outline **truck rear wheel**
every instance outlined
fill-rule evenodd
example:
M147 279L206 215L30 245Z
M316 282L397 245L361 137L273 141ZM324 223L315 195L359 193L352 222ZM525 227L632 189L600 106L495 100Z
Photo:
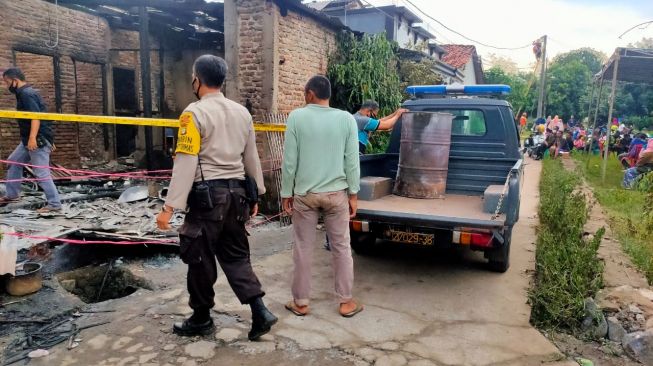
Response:
M489 258L488 266L491 271L502 273L506 272L510 265L509 261L511 238L512 228L505 230L504 235L504 244L500 247L493 250L487 253L488 260Z
M368 255L372 253L376 242L376 237L372 234L364 234L356 232L350 232L351 245L352 249L359 255Z

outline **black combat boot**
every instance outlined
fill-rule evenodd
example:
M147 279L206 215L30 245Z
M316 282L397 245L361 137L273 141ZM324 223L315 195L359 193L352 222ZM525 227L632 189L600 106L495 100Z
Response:
M210 309L196 309L191 317L182 322L178 322L173 325L173 333L182 336L191 337L189 336L207 335L212 334L215 330L213 321L209 314Z
M248 339L252 341L256 340L270 331L272 326L279 320L268 310L263 302L262 297L255 297L250 303L252 314L252 327L248 335Z

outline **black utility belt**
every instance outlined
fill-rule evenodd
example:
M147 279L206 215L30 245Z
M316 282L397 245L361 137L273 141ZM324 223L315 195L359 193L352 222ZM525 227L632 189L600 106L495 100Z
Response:
M212 209L214 206L211 190L217 188L230 189L244 189L244 195L243 199L247 201L251 207L258 203L258 189L255 180L247 176L245 180L231 179L226 179L204 180L193 184L188 200L188 203L191 208L196 208L205 210Z
M245 180L233 179L216 179L212 180L207 180L193 183L193 190L199 186L205 185L211 188L225 188L229 189L240 188L245 189Z

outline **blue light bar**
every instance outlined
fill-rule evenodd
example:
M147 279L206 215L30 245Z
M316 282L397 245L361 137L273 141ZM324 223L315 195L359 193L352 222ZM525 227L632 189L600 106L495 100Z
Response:
M443 96L448 95L467 95L471 96L488 95L508 95L511 91L511 87L507 85L497 84L467 85L455 85L430 85L408 86L406 89L406 93L416 96L437 95Z

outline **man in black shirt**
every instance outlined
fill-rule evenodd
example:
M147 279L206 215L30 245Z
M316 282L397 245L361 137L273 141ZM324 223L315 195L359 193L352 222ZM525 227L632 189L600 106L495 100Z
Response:
M49 212L61 210L61 203L49 169L51 152L53 148L54 134L50 121L18 119L21 142L7 160L21 164L28 163L34 165L33 170L39 184L46 196L47 205L39 210L39 212ZM16 107L17 111L41 112L47 112L45 104L36 90L26 83L25 76L19 68L9 68L3 72L3 80L11 93L16 95ZM23 176L23 165L10 164L7 173L6 196L0 198L0 206L19 201L21 190L21 180Z

